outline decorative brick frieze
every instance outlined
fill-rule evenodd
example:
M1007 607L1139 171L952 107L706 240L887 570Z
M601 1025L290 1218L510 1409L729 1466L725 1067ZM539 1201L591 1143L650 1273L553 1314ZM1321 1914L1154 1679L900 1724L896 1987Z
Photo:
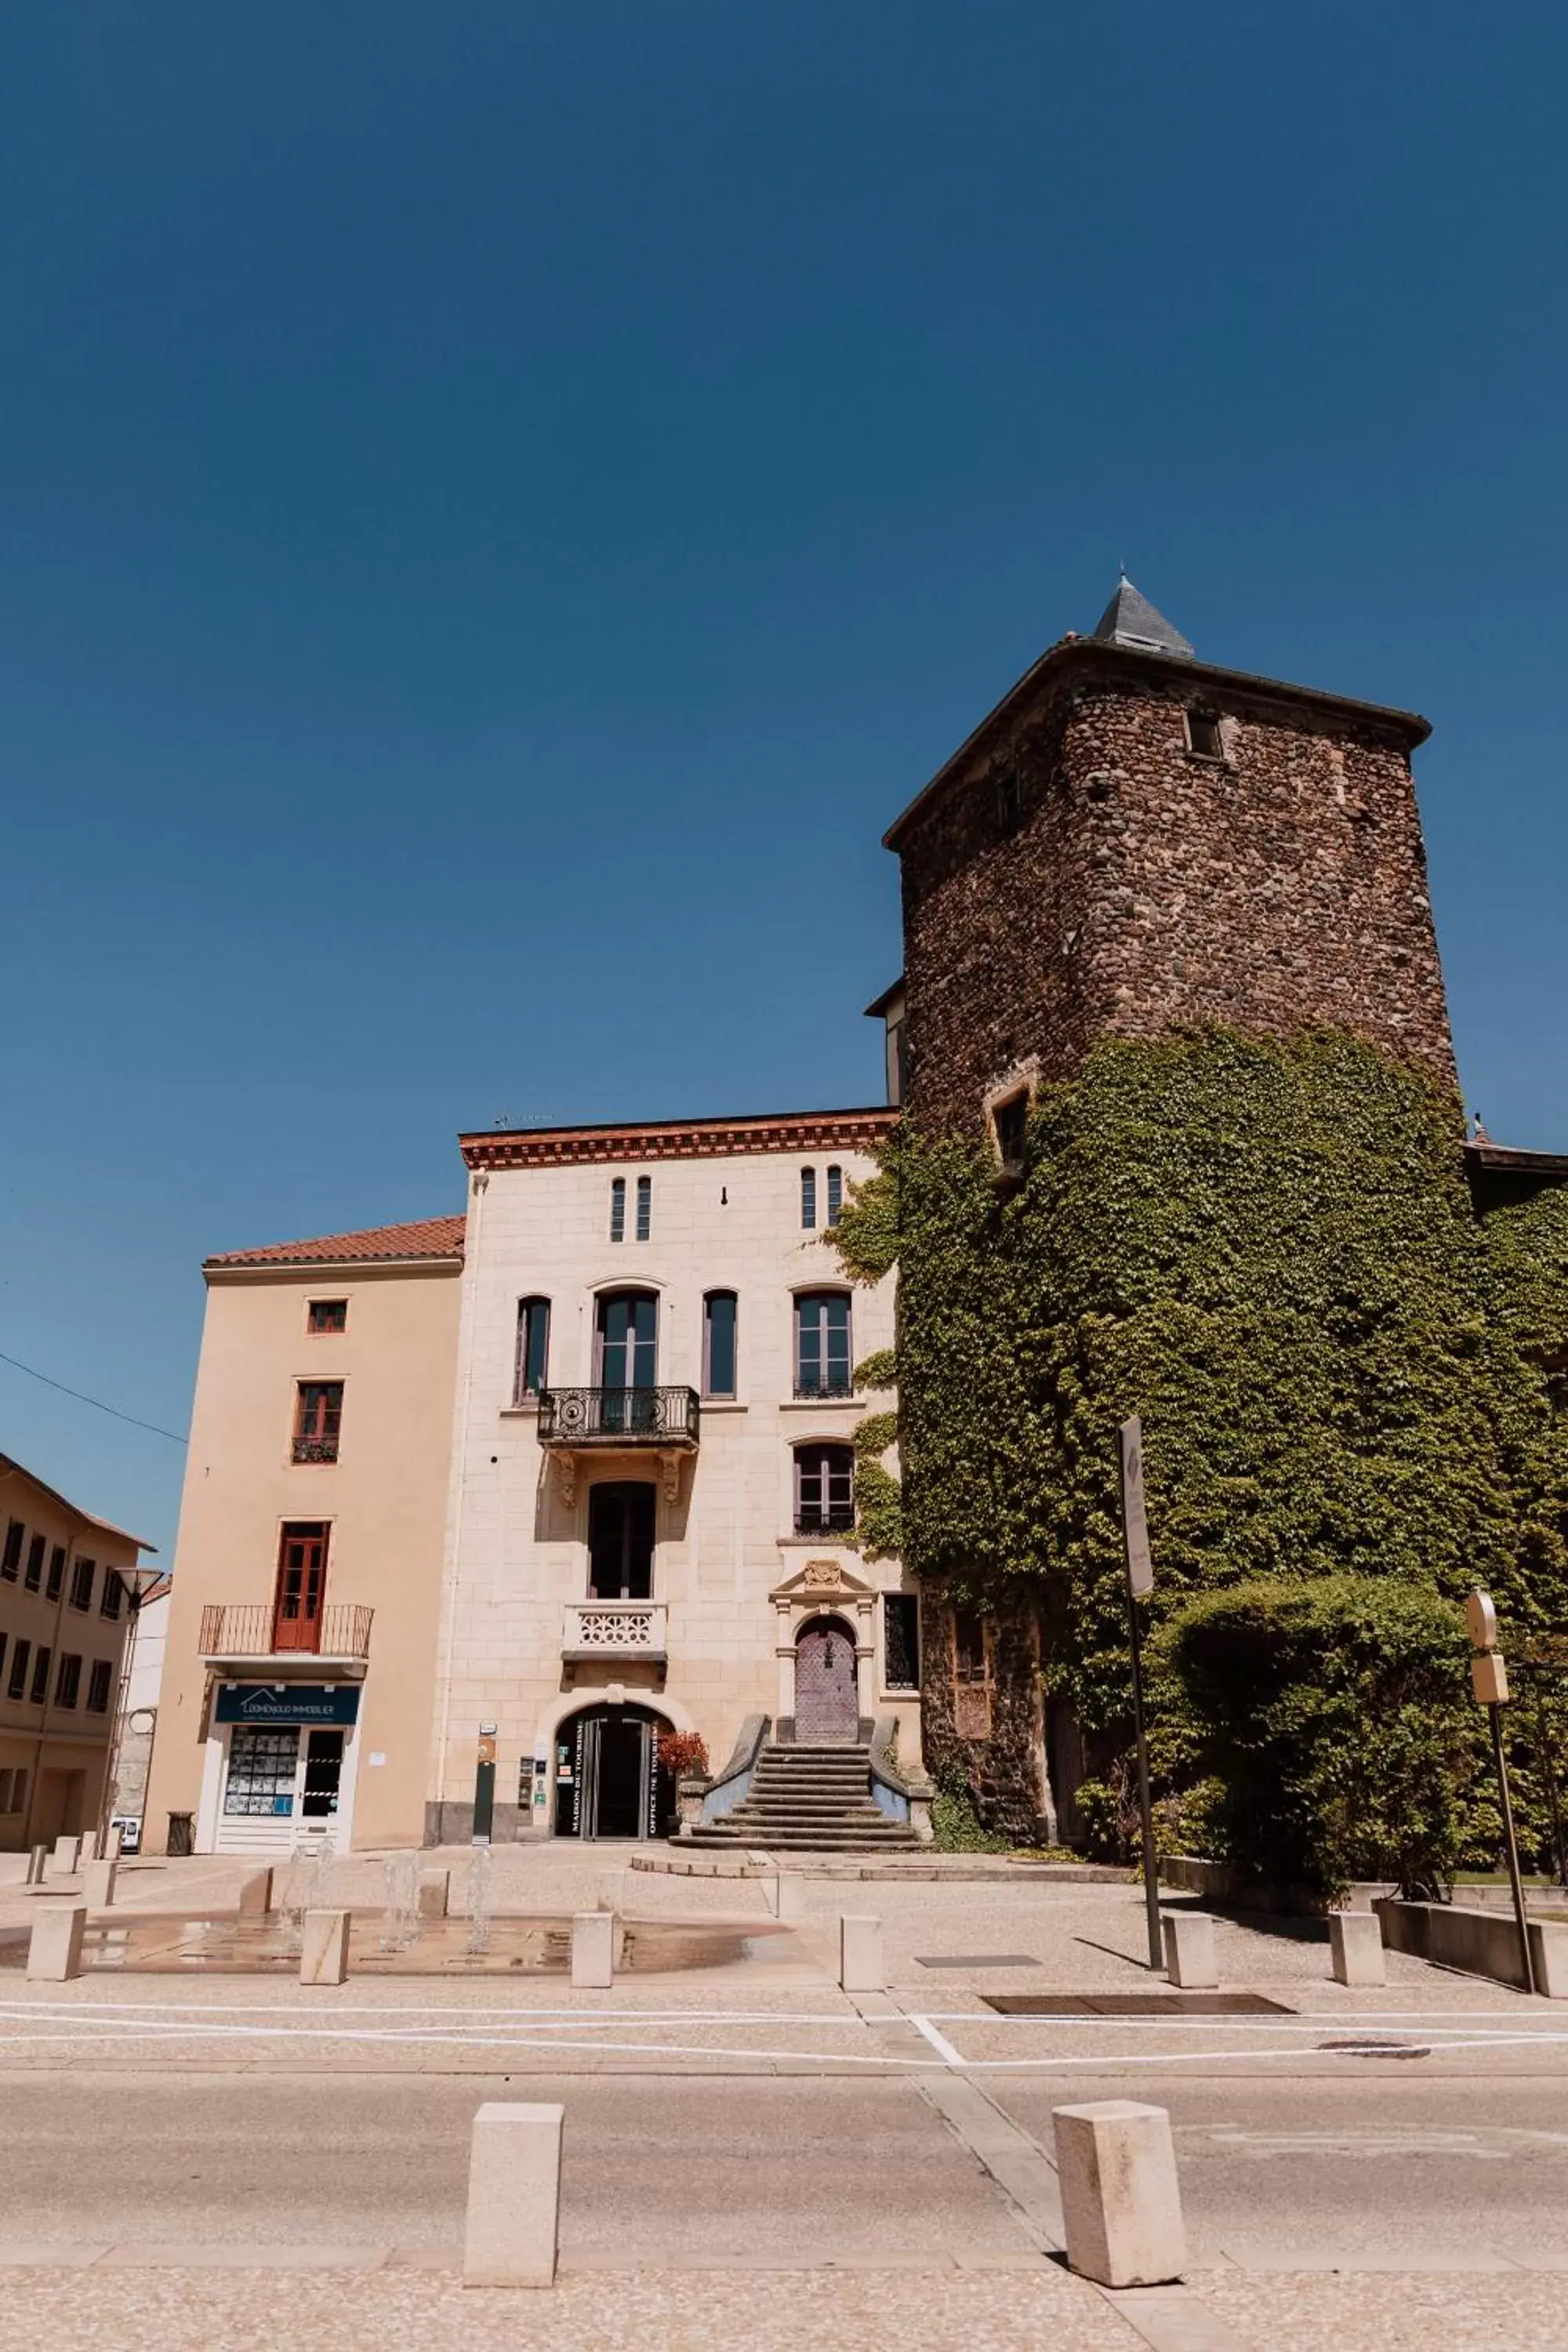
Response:
M897 1111L878 1107L829 1112L721 1119L471 1133L459 1138L460 1150L469 1169L536 1168L562 1165L728 1158L741 1155L870 1150L897 1120Z

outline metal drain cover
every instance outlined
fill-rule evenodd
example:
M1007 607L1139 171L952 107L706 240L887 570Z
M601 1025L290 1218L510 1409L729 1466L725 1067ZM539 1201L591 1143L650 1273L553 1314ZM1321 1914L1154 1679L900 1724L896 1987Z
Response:
M953 1955L917 1957L917 1964L926 1969L1011 1969L1040 1967L1042 1963L1033 1956L1016 1954Z
M1145 1993L1012 1994L983 1996L984 2002L999 2014L1054 2018L1165 2018L1292 2013L1288 2004L1249 1991L1173 1991Z

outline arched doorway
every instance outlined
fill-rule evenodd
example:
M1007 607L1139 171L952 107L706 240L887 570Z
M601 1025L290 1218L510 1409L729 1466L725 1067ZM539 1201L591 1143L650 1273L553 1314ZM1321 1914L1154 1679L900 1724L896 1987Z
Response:
M795 1644L795 1738L801 1743L824 1744L854 1743L858 1734L858 1674L855 1635L846 1622L838 1616L812 1619L801 1631Z
M636 1705L591 1705L563 1720L555 1731L555 1834L587 1839L658 1837L666 1832L675 1809L671 1776L659 1768L657 1754L658 1737L671 1727L665 1717Z

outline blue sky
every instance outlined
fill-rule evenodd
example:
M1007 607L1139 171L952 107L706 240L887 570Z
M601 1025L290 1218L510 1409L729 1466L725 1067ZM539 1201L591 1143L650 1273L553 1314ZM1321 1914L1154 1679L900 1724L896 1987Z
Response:
M459 1206L460 1126L877 1100L879 1045L858 1009L898 969L896 875L880 831L1043 644L1097 617L1121 562L1208 658L1425 709L1437 729L1417 768L1465 1087L1500 1139L1568 1150L1563 755L1563 17L1438 5L1061 9L1033 1L486 0L91 8L16 0L0 26L0 1349L174 1432L185 1427L208 1251ZM0 1444L96 1508L172 1544L183 1455L0 1367Z

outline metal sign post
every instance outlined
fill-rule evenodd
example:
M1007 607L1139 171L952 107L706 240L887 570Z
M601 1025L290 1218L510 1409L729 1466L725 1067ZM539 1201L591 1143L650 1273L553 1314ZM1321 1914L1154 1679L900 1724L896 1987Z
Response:
M1488 1707L1494 1759L1498 1778L1510 1879L1520 1942L1524 1989L1532 1995L1536 1990L1527 1915L1521 1880L1501 1727L1501 1707L1510 1698L1506 1663L1499 1649L1495 1609L1489 1595L1478 1588L1467 1602L1467 1617L1473 1654L1471 1663L1473 1690L1478 1702Z
M1143 1480L1142 1423L1135 1416L1118 1426L1118 1447L1122 1530L1130 1617L1133 1706L1142 1827L1143 1873L1150 1967L1157 1971L1163 1964L1143 1700L1139 1602L1152 1593L1154 1579L1148 1537Z

